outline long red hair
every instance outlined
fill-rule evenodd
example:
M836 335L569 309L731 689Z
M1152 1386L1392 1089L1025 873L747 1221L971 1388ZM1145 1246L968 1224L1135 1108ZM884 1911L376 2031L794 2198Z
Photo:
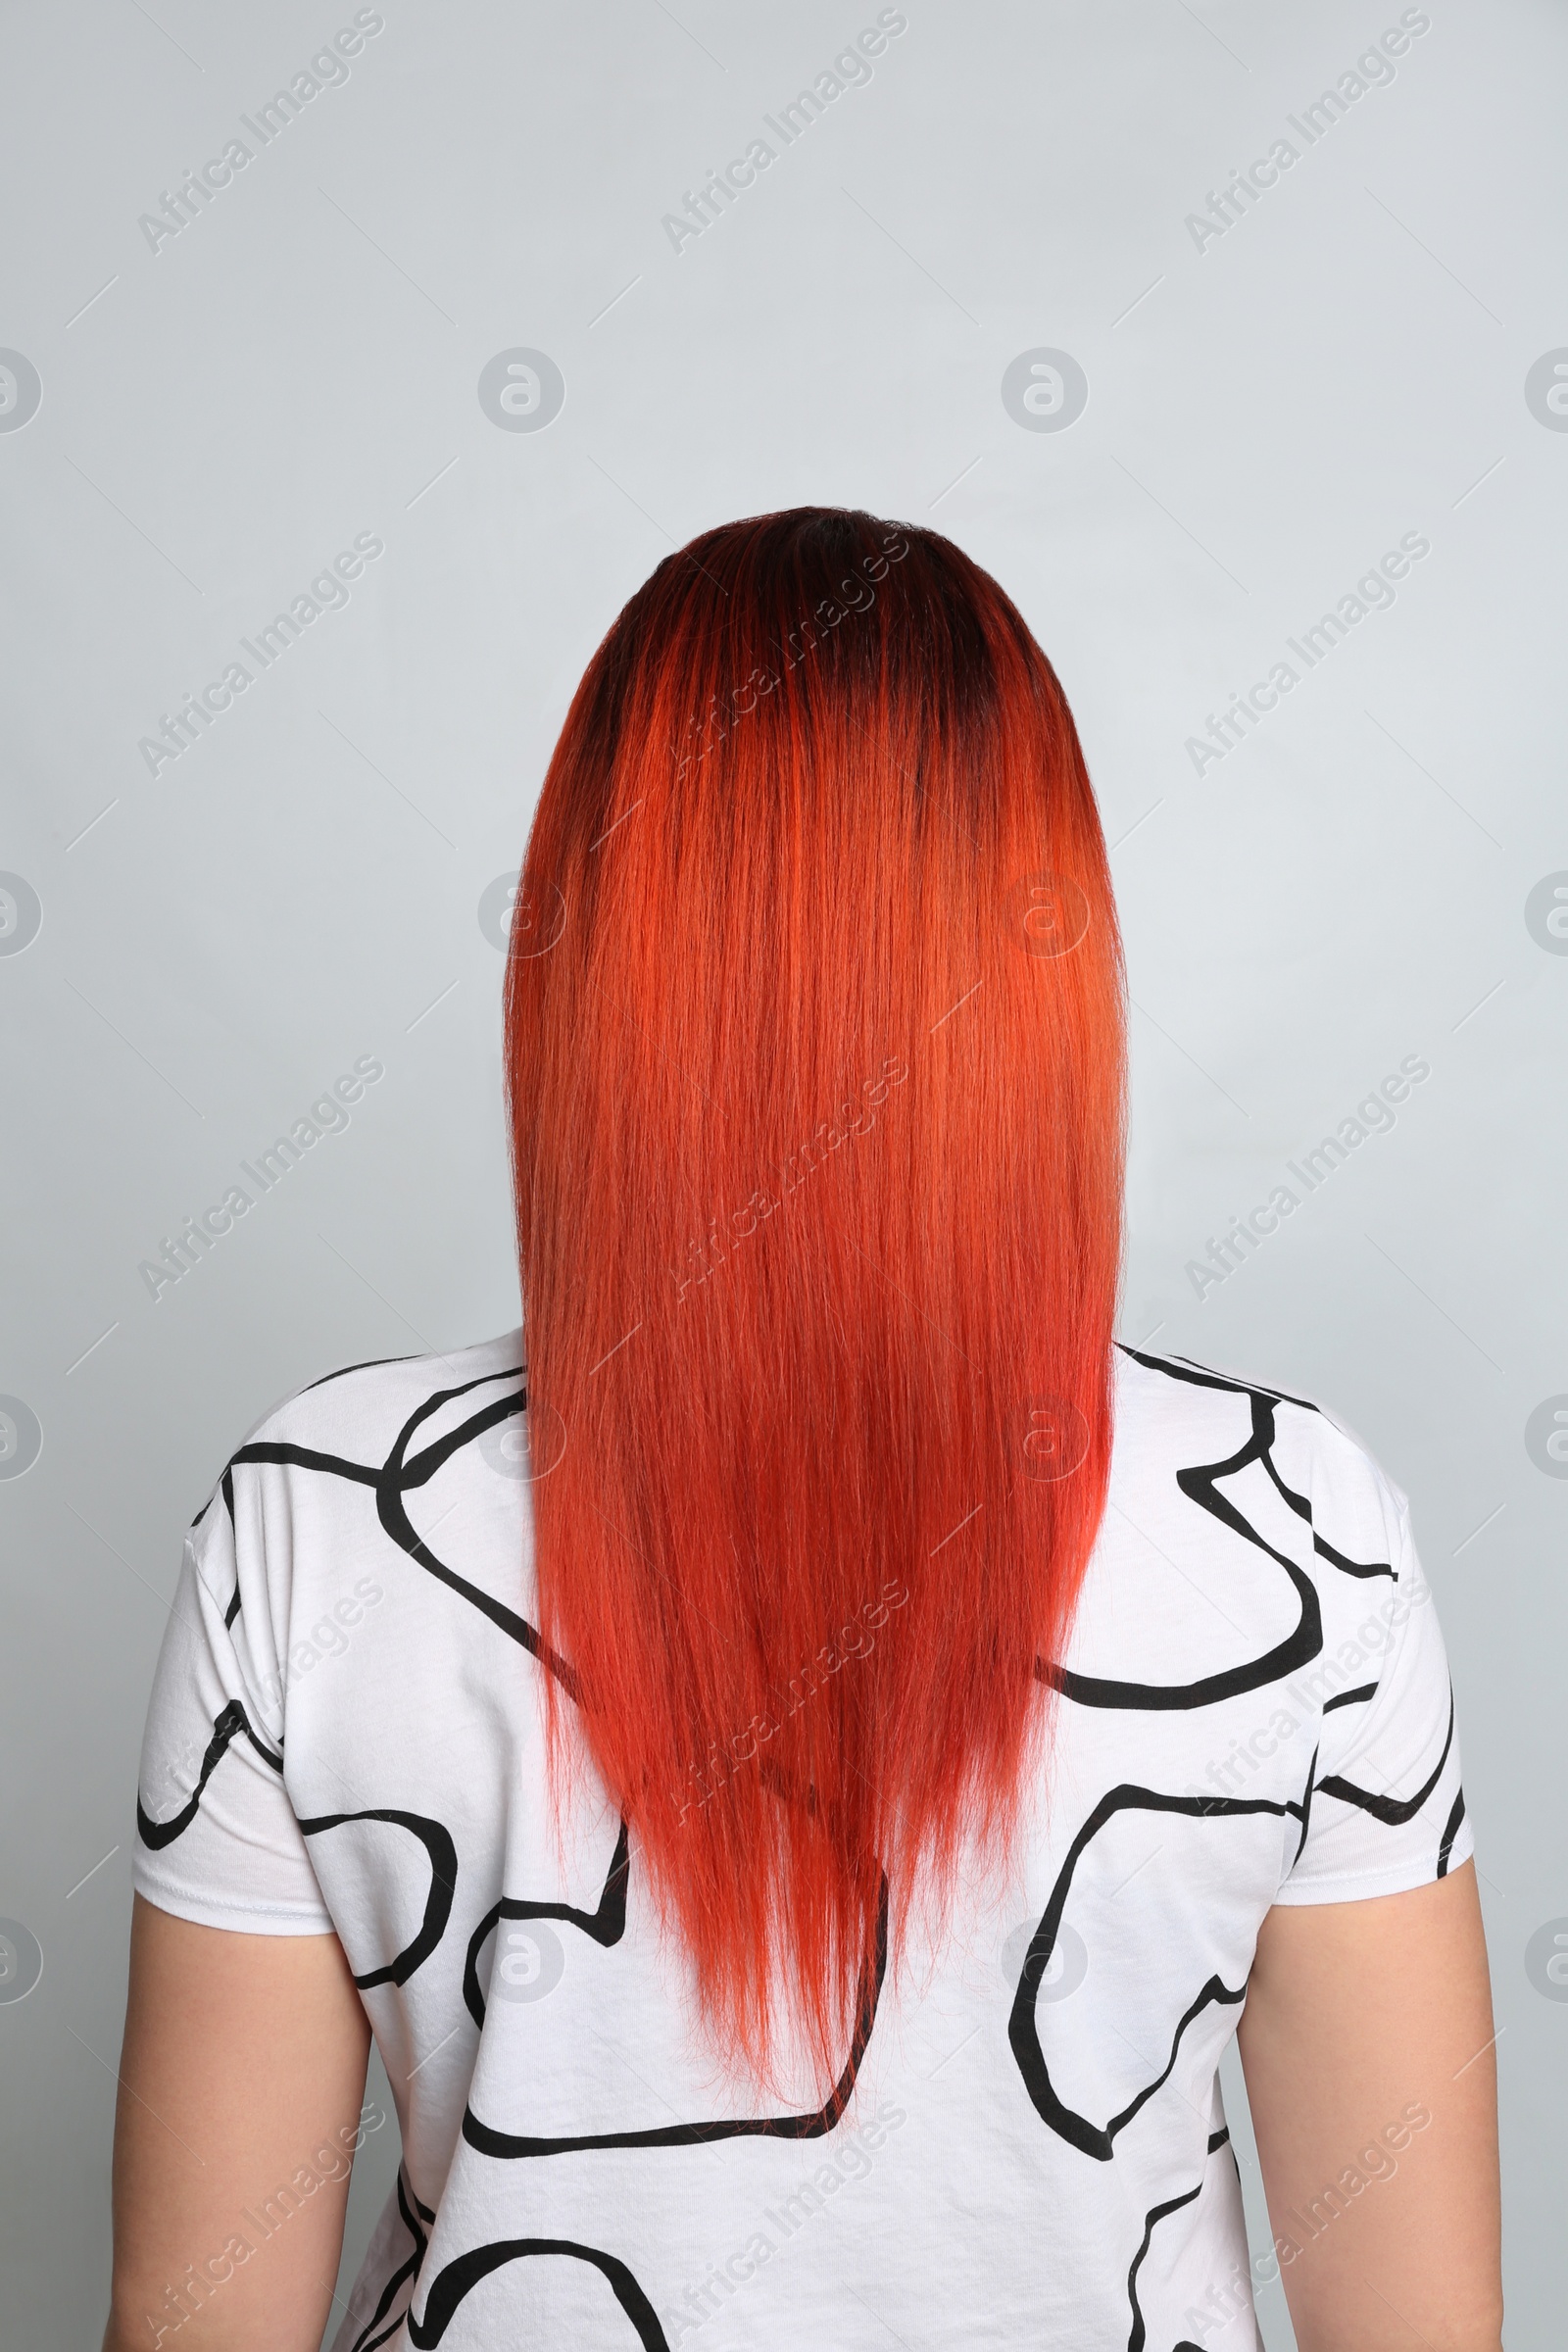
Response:
M889 1919L896 1951L915 1886L940 1891L965 1845L1007 1851L1046 1700L1035 1662L1058 1657L1105 1497L1122 1190L1125 1016L1120 950L1102 836L1075 728L1057 679L1009 598L949 540L858 512L808 507L712 529L662 564L611 627L578 687L545 780L519 885L507 976L506 1029L531 1439L540 1635L566 1673L548 1679L554 1770L570 1723L632 1828L632 1861L684 1939L719 2045L765 2076L785 2011L834 2072Z

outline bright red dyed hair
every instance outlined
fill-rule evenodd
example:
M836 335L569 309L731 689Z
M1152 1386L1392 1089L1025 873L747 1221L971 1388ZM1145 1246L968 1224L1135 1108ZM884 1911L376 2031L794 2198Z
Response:
M764 2075L786 2011L831 2079L880 1958L885 1872L896 1950L915 1885L940 1892L964 1845L1007 1851L1046 1697L1035 1662L1058 1657L1104 1501L1121 1226L1125 1032L1120 951L1102 831L1072 718L1052 667L997 582L942 536L844 510L800 509L712 529L664 561L617 617L581 680L545 780L519 887L507 978L507 1042L529 1395L540 1632L570 1677L549 1680L556 1767L569 1718L631 1825L633 1861L687 1945L719 2044Z

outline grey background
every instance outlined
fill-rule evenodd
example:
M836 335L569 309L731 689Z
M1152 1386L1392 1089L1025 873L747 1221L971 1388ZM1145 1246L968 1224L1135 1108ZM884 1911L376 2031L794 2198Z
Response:
M500 1091L499 952L479 927L481 894L515 865L564 701L609 618L664 551L710 523L796 501L851 502L949 531L1018 598L1076 707L1113 853L1137 1009L1127 1338L1251 1371L1330 1400L1407 1491L1451 1651L1493 1954L1503 2093L1512 2352L1554 2339L1565 2008L1531 1938L1568 1912L1558 1766L1566 1482L1526 1452L1526 1419L1568 1387L1562 1309L1563 1009L1568 961L1525 902L1568 858L1558 717L1568 438L1526 406L1526 371L1567 342L1562 10L1522 0L1432 0L1429 30L1237 223L1200 248L1186 220L1342 74L1400 12L1371 0L909 4L907 30L705 234L674 251L661 220L876 17L864 0L617 0L575 7L387 0L382 31L182 232L151 249L138 220L354 18L348 5L94 0L70 11L7 8L0 40L8 261L0 338L39 371L38 413L0 439L6 716L1 863L37 893L42 928L0 964L6 1068L3 1390L38 1418L39 1458L0 1489L8 1622L0 1733L9 1800L0 1910L38 1938L42 1980L1 2010L10 2337L45 2352L97 2342L108 2280L108 2177L140 1717L185 1526L245 1428L278 1396L339 1361L465 1343L516 1322ZM386 1076L184 1279L152 1298L138 1267L363 1054ZM190 749L150 775L137 744L362 532L386 552ZM1409 531L1432 552L1243 743L1197 774L1185 743ZM1432 1074L1248 1262L1199 1298L1187 1267L1407 1054ZM545 431L500 431L478 404L480 370L515 346L550 355L566 397ZM1008 364L1042 346L1076 358L1090 396L1065 431L1021 430L1001 398ZM351 2268L395 2164L395 2126L368 2141L351 2212ZM1270 2352L1292 2341L1277 2287L1259 2298Z

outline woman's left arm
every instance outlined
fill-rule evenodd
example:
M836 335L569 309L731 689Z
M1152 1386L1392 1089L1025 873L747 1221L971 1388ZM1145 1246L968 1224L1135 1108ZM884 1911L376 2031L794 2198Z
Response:
M1496 2352L1502 2319L1494 2044L1488 1968L1474 1865L1468 1860L1448 1876L1405 1891L1349 1901L1275 1906L1264 1919L1238 2034L1278 2261L1300 2352Z
M199 1926L165 1912L136 1895L132 1922L129 1990L115 2135L113 2309L103 2352L149 2352L177 2340L180 2352L318 2352L328 2316L342 2245L348 2180L358 2137L369 2041L368 2022L337 1936L244 1934Z

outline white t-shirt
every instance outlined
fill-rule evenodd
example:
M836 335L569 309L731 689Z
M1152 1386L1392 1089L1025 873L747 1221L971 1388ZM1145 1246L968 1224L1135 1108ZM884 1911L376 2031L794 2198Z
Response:
M1030 1796L1021 1886L965 1885L944 1938L912 1950L909 1975L874 1987L837 2086L803 2082L789 2112L770 2112L695 2041L686 1957L661 1934L615 1809L585 1792L555 1841L544 1789L520 1333L456 1353L357 1366L323 1379L270 1412L235 1455L191 1532L150 1704L134 1884L158 1907L218 1929L341 1936L396 2097L405 2159L333 2349L571 2347L573 2352L869 2352L1049 2345L1056 2352L1254 2344L1240 2183L1216 2082L1268 1907L1396 1892L1439 1878L1470 1855L1445 1648L1397 1489L1320 1407L1183 1362L1120 1349L1110 1496L1062 1669L1049 1767ZM307 2165L240 2230L245 2246L286 2224L319 2175Z

